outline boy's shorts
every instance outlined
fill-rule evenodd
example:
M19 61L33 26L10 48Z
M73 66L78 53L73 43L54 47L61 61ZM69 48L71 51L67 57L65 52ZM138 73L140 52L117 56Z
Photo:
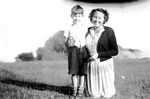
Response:
M86 66L87 63L83 61L82 60L81 55L83 54L80 53L80 49L78 47L74 46L70 47L68 49L68 72L69 70L68 74L72 74L81 75L87 74L87 64Z

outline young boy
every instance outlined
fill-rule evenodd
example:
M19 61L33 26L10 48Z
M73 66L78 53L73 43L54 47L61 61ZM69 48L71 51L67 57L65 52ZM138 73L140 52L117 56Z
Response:
M83 53L82 53L85 46L85 35L87 31L87 28L84 26L83 25L81 21L83 19L84 15L83 16L84 11L82 7L79 5L74 6L71 10L71 17L73 21L72 25L66 30L64 34L66 46L68 51L68 70L69 70L68 74L71 74L73 87L73 96L83 96L84 86L84 82L85 76L87 72L86 68L87 68L83 61L81 57Z

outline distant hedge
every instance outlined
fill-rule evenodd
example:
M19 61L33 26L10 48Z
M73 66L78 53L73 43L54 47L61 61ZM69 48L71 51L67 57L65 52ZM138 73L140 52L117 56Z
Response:
M30 53L23 53L19 54L16 58L16 61L33 61L35 59L32 52L28 52Z

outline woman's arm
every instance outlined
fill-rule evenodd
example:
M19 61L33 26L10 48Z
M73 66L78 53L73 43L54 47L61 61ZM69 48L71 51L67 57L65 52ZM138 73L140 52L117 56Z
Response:
M108 46L109 44L108 50L104 51L99 51L98 53L100 58L101 57L109 57L114 56L118 54L118 47L116 37L114 32L113 29L110 28L108 31L109 32L107 36L108 36L108 44L109 42Z

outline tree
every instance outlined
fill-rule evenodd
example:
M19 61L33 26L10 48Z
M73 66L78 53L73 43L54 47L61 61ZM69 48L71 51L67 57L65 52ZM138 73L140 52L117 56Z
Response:
M36 52L37 53L37 57L35 57L39 60L50 60L56 58L60 58L64 57L66 52L66 48L64 42L64 35L63 37L64 31L59 31L57 32L51 37L46 41L44 47L39 47Z
M66 52L66 49L64 43L64 36L63 38L64 31L59 31L53 35L50 39L46 41L44 48L45 49L49 49L47 50L53 51L58 53L62 53Z

